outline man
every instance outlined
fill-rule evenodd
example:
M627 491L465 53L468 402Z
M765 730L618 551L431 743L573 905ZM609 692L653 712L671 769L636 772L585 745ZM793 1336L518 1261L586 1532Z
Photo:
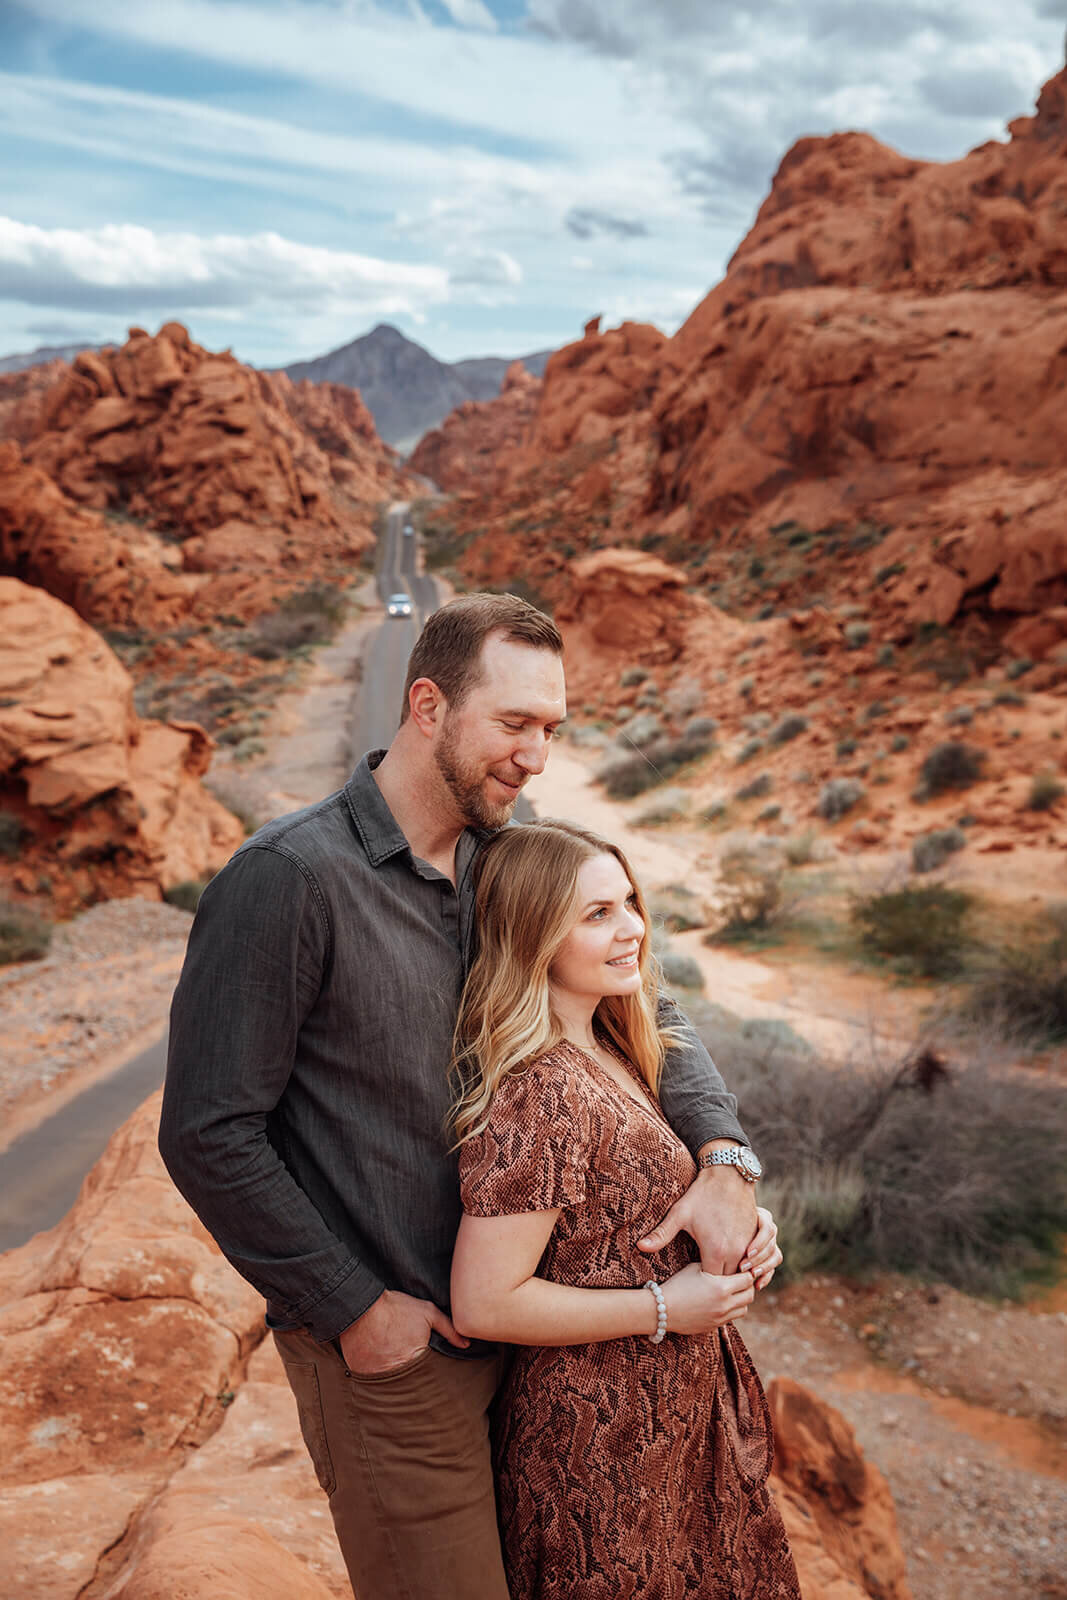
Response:
M235 1267L267 1297L267 1315L299 1405L302 1430L331 1510L354 1590L361 1600L508 1600L496 1528L486 1417L500 1374L500 1352L460 1337L447 1314L450 1260L460 1215L456 1163L445 1135L451 1038L472 932L472 867L484 838L507 823L524 783L541 769L566 710L560 636L550 619L513 596L471 595L431 615L409 661L401 725L388 752L366 756L338 794L265 827L247 841L203 893L174 1005L159 1146L174 1180ZM757 1232L753 1191L739 1169L708 1168L651 1237L652 1250L684 1226L697 1238L706 1270L734 1272L748 1248L765 1276L780 1259L772 1234ZM745 1142L721 1078L692 1032L667 1063L662 1097L673 1125L693 1150L737 1151Z

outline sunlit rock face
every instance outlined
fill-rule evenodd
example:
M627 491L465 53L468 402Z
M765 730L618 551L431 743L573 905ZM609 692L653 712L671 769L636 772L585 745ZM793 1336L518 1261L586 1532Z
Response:
M172 884L209 875L228 858L244 836L240 825L199 782L210 762L211 740L197 725L143 720L135 714L130 675L102 638L62 601L14 578L0 578L0 804L10 825L21 829L18 851L5 853L3 878L17 890L32 896L44 872L54 905L136 894L156 898Z

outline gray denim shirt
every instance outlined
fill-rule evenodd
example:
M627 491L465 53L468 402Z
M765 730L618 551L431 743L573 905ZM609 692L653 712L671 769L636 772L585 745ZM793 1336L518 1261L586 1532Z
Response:
M452 1034L471 936L473 863L486 835L468 829L456 848L456 884L414 855L371 775L383 752L363 758L343 790L306 809L274 821L251 836L203 892L172 1008L168 1065L159 1140L172 1179L236 1269L265 1296L271 1326L306 1326L320 1341L335 1338L389 1287L449 1307L450 1262L461 1213L456 1159L446 1136ZM670 1052L661 1097L672 1126L692 1150L718 1136L747 1141L735 1117L735 1103L706 1051L686 1023L686 1043Z

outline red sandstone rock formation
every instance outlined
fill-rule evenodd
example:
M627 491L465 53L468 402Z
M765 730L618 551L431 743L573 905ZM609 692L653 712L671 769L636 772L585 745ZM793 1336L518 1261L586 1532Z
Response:
M345 576L373 540L373 507L404 487L392 451L382 444L358 395L335 385L293 385L284 375L260 373L196 346L179 324L167 324L155 338L135 328L123 349L87 352L30 384L25 373L0 381L0 430L20 445L32 477L9 443L0 462L0 570L17 571L80 607L82 594L91 589L85 615L111 621L160 622L183 608L207 619L223 611L253 617L287 589L317 576ZM186 541L194 541L186 566L200 581L176 585ZM227 527L221 567L212 557L211 535ZM203 582L203 574L228 573L227 582ZM98 600L119 590L133 593L133 599Z
M527 371L520 360L509 366L499 396L489 402L466 402L451 413L441 427L425 434L409 462L411 470L430 479L439 488L446 491L465 488L474 483L495 483L512 471L513 459L535 416L542 382Z
M322 1600L350 1596L327 1510L303 1447L294 1404L271 1341L262 1339L262 1300L226 1263L166 1178L156 1148L157 1094L115 1134L65 1220L0 1261L0 1592L31 1600L75 1600L91 1582L114 1600ZM776 1488L790 1529L807 1600L909 1600L891 1500L881 1474L864 1460L843 1417L797 1385L781 1379L769 1390L781 1438Z
M494 402L470 417L448 479L461 496L437 513L462 543L468 580L500 585L516 572L555 605L571 643L572 699L610 709L628 701L618 682L625 655L655 667L662 689L681 673L701 684L725 735L739 735L746 715L819 706L808 735L770 760L808 769L814 782L849 771L835 745L853 742L864 707L907 698L913 761L945 735L943 683L994 673L1012 656L1038 662L1025 688L1062 696L1067 684L1067 547L1061 510L1067 490L1067 229L1067 70L1044 86L1035 116L1012 122L1009 137L946 165L903 158L861 133L803 140L786 155L755 225L719 283L672 339L631 325L601 334L597 320L547 364L533 420L495 479L480 464L476 425L492 430ZM677 576L639 595L608 548L633 547L669 561ZM1065 769L1057 746L1024 731L1013 755L1028 771ZM972 734L993 759L1013 734L994 715ZM810 674L827 679L813 695ZM583 551L604 559L586 568Z
M63 602L14 578L0 578L0 806L21 823L25 834L16 861L3 863L3 877L26 895L37 893L43 873L57 907L134 894L158 899L166 886L211 874L243 839L242 827L201 785L213 745L203 730L192 724L141 721L134 712L130 676L104 641Z

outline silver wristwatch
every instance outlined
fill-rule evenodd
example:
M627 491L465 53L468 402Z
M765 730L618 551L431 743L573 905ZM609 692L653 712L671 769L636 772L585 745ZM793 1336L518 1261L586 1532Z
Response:
M747 1182L754 1182L763 1175L762 1163L751 1149L742 1145L735 1145L725 1149L719 1149L703 1153L698 1160L701 1168L724 1165L733 1165Z

